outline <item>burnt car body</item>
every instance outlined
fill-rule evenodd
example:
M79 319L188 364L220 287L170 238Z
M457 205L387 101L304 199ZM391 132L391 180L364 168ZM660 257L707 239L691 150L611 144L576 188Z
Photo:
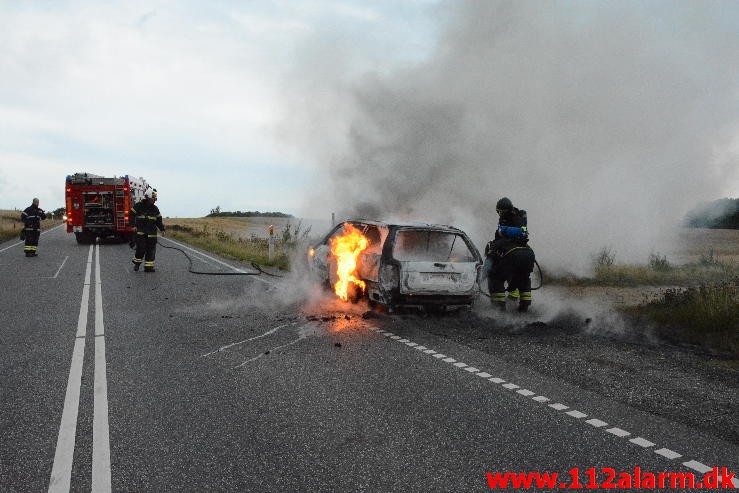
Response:
M483 262L480 253L466 234L461 230L450 226L411 222L395 223L356 219L346 221L333 228L309 253L309 267L315 277L329 287L335 283L336 264L330 252L329 242L333 236L342 234L347 223L358 229L368 240L368 247L357 257L357 277L366 283L365 295L371 305L381 304L391 308L400 307L438 308L471 306L477 296L478 282Z

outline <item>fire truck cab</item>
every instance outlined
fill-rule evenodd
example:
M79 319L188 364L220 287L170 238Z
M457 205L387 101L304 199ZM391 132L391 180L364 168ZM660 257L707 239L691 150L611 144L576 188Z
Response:
M87 173L77 173L66 177L65 197L66 201L66 228L68 233L74 233L78 243L93 243L97 237L104 238L114 238L124 241L131 239L135 233L135 227L129 225L129 210L142 199L146 190L150 187L143 178L135 178L128 175L120 177L105 177Z

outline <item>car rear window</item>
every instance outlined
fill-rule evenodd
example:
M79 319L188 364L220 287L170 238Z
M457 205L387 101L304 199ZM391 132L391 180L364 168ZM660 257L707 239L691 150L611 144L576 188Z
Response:
M418 230L402 230L397 233L393 250L393 256L396 260L403 261L457 262L474 262L475 258L462 237L457 234L446 232Z

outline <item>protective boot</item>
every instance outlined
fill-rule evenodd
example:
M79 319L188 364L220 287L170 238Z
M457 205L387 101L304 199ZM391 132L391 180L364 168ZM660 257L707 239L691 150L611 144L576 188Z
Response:
M531 301L529 300L522 300L519 302L518 311L521 312L527 312L530 305L531 305Z
M506 297L505 292L492 292L490 298L493 307L499 310L504 312L506 309Z

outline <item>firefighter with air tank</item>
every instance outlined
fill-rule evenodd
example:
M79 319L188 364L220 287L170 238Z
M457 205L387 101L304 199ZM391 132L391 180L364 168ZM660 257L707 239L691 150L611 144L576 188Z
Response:
M161 214L155 203L157 199L157 192L154 190L144 195L144 199L133 207L130 211L131 222L136 226L135 253L133 260L134 270L138 271L142 263L144 263L144 272L155 272L154 265L158 232L159 230L164 237L165 231Z
M488 284L492 305L504 312L506 308L506 282L509 296L514 299L519 299L518 311L523 312L527 311L532 302L530 275L533 271L535 262L534 252L528 244L528 237L526 211L520 210L514 207L510 199L503 197L496 203L496 211L500 217L494 240L490 241L485 247L486 262L489 266L488 277Z

